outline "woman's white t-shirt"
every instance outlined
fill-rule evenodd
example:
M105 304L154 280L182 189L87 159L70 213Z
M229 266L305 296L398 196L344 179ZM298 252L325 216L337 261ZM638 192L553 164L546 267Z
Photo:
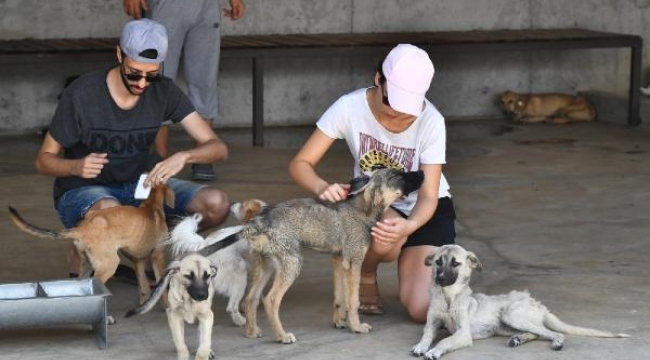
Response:
M446 140L446 132L444 118L431 102L425 99L425 110L407 129L399 133L393 133L384 128L376 119L369 106L366 95L368 88L362 88L341 97L329 107L316 124L318 128L331 138L345 140L355 160L354 169L354 177L359 176L364 172L376 166L390 167L405 171L417 171L421 164L445 164ZM413 192L406 199L394 203L393 207L409 215L417 199L417 192ZM450 197L449 186L444 176L441 175L439 191L439 197Z

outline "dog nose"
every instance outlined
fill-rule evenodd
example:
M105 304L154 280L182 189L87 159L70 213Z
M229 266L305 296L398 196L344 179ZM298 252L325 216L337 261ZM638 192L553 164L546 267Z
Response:
M439 273L441 274L437 274L436 279L436 281L438 284L439 285L443 284L445 282L445 278L444 273Z
M208 286L204 285L203 286L194 284L188 288L188 292L191 298L195 300L196 301L202 301L207 299L209 295L209 293Z

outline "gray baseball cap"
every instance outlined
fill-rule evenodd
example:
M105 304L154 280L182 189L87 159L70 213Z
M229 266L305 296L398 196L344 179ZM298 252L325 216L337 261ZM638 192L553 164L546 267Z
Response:
M124 27L120 39L120 46L124 54L135 61L145 63L160 63L164 61L166 57L168 48L168 39L166 30L164 26L150 19L143 18L137 20L129 21Z

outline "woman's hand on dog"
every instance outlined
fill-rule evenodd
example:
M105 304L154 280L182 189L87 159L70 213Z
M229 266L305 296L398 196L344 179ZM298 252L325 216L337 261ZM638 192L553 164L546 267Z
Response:
M410 224L408 220L400 217L394 217L392 218L386 218L379 221L371 229L371 234L375 242L384 245L390 245L402 241L412 233Z
M347 198L350 187L350 184L343 184L336 183L328 185L323 191L321 191L318 197L322 200L327 201L334 203L345 200Z

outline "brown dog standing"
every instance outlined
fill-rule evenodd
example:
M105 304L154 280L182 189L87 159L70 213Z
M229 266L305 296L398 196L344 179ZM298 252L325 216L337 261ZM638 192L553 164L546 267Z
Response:
M554 124L565 124L573 122L586 122L595 120L596 116L596 108L582 96L575 96L564 94L521 94L508 90L501 95L501 106L503 111L514 119L525 123L550 122Z
M166 185L161 183L155 186L146 200L138 207L123 205L89 212L77 227L60 231L39 228L25 221L13 207L9 207L10 215L15 224L22 230L34 236L57 239L69 239L73 241L81 257L89 262L97 277L104 283L113 276L120 261L118 250L122 251L126 256L134 262L139 285L141 303L146 300L150 292L148 282L145 273L145 263L150 256L157 281L162 276L165 266L164 254L162 244L167 236L168 230L165 220L164 205L173 206L175 200L173 190ZM91 269L86 269L85 273L89 274Z

